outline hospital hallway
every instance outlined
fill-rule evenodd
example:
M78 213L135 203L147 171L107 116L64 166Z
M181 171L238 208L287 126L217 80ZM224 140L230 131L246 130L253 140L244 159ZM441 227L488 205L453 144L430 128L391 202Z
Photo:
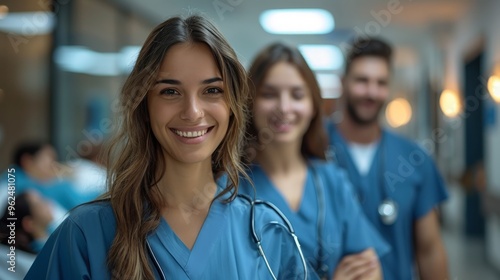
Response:
M366 111L377 111L374 118L367 118L395 136L403 136L398 142L383 142L381 136L364 141L341 141L357 159L351 163L356 172L345 177L358 192L362 184L378 186L373 196L357 194L356 204L367 198L376 206L365 214L381 226L402 222L408 226L403 233L387 231L385 237L405 240L396 243L392 269L413 275L411 254L416 247L427 253L434 247L443 256L441 248L414 238L423 235L439 241L438 223L432 214L432 225L415 226L425 211L438 207L441 234L447 254L449 280L500 280L500 0L274 0L270 1L234 0L4 0L0 2L0 219L9 209L9 196L40 206L42 212L26 207L33 213L46 213L39 216L40 232L49 235L64 220L69 209L94 199L106 192L112 177L104 155L110 141L122 125L124 109L139 108L142 113L151 89L146 87L160 71L136 71L144 74L137 88L123 87L132 73L148 35L157 25L174 16L186 17L198 14L212 22L230 46L242 67L249 71L258 54L267 47L280 43L293 48L310 73L301 93L317 91L312 112L322 112L326 123L336 130L358 101ZM379 39L389 44L388 74L377 79L378 91L363 85L354 99L346 81L356 48L353 44L363 38ZM9 273L6 254L0 250L0 280L22 280L46 241L44 237L24 246L25 260L18 262L19 273ZM276 121L283 112L267 110L247 118L271 115L266 121L274 126L285 127L297 121L302 127L302 117L313 113L295 112L299 117ZM433 279L446 277L443 258L436 260L434 256L421 258L441 269L424 269ZM258 136L274 147L279 147L273 131L254 127ZM251 158L266 147L260 144L240 150ZM170 76L157 81L161 86L181 78ZM15 197L9 180L15 174L17 178ZM134 161L151 153L140 152L140 156L129 156L126 160ZM315 140L323 142L319 120ZM6 237L0 240L0 249L9 250ZM326 144L318 154L332 156ZM234 108L245 108L236 102L231 102L231 118ZM225 90L227 76L222 75L225 94L236 90ZM249 85L257 98L259 89L255 85ZM152 127L148 118L139 127ZM377 156L376 148L390 143ZM355 78L362 86L369 78ZM422 164L425 158L432 158L432 164ZM340 213L345 217L352 213L343 209ZM35 155L42 157L42 164L37 164ZM144 143L154 138L150 131ZM389 204L389 214L380 212ZM272 102L272 109L284 110ZM176 125L172 132L181 137ZM192 131L212 131L203 127ZM298 93L292 101L303 99ZM361 178L359 170L370 176ZM215 76L199 79L208 82ZM351 136L364 135L355 130ZM361 244L356 235L349 237ZM334 134L324 131L331 140ZM422 230L412 236L416 227ZM231 155L233 161L241 156Z

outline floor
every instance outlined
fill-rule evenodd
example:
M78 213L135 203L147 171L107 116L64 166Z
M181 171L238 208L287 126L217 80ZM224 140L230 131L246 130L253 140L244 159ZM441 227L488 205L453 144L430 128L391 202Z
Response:
M492 265L488 263L486 257L484 240L477 238L473 238L465 236L463 228L463 220L464 196L460 188L452 187L449 190L450 196L448 201L443 205L442 210L444 224L442 234L448 255L448 260L450 276L450 280L500 280L500 271L495 270Z
M485 256L484 241L479 239L467 238L455 230L453 231L445 229L443 232L443 238L448 255L448 260L450 276L450 280L500 280L500 272L495 271L492 266L488 264Z

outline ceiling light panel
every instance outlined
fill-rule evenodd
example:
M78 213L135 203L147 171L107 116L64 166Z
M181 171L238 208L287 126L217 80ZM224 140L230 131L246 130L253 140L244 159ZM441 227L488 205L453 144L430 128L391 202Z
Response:
M329 11L322 9L275 9L271 10L267 10L262 13L260 17L260 21L261 25L266 32L273 34L326 34L332 32L335 25L333 16Z

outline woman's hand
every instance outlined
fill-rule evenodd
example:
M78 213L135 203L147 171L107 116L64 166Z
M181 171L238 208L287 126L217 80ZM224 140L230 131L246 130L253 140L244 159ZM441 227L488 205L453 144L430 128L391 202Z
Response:
M341 260L334 273L333 280L372 280L381 279L381 271L380 266L377 255L374 250L370 248L363 251L359 253L346 256Z

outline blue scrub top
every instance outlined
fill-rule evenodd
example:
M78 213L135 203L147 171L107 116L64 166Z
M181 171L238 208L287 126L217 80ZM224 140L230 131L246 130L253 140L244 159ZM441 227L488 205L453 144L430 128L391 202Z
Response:
M285 215L293 225L302 247L305 257L313 268L319 270L319 264L328 266L328 280L332 277L336 267L344 256L357 253L371 247L376 251L379 257L384 255L390 250L389 246L372 226L365 217L354 195L346 174L332 163L313 159L309 163L302 200L296 212L290 208L288 203L271 181L262 168L257 164L251 164L248 173L252 180L255 187L256 198L269 201L278 207ZM318 181L324 197L325 215L324 223L322 227L322 240L318 241L318 199L313 172L313 167L318 177ZM250 182L244 179L239 188L239 192L254 197L254 190Z
M224 203L219 200L213 202L192 250L188 249L176 235L163 218L157 228L147 238L156 260L167 279L271 279L269 272L252 238L250 224L250 201L239 196L230 203ZM116 232L116 222L110 202L96 202L77 207L50 237L28 273L26 279L110 279L110 272L106 264L107 254ZM283 220L273 211L263 205L255 205L256 232L262 239L264 250L274 273L278 279L303 279L304 271L298 250L291 235L278 226L272 226L271 222L278 221L281 225ZM152 266L156 279L161 279L159 270ZM128 279L125 275L114 272L121 279ZM153 257L148 252L151 264Z
M414 241L414 223L419 219L425 216L440 203L447 199L448 195L443 181L433 161L423 149L413 142L386 130L382 130L382 137L374 157L371 168L366 176L360 175L351 157L347 143L339 133L333 123L328 122L328 129L331 147L340 166L348 170L349 176L357 193L362 207L367 217L392 247L392 251L381 259L385 280L412 279L415 274L414 267L415 260ZM378 207L387 196L398 205L398 216L394 224L388 225L383 223L378 213Z

